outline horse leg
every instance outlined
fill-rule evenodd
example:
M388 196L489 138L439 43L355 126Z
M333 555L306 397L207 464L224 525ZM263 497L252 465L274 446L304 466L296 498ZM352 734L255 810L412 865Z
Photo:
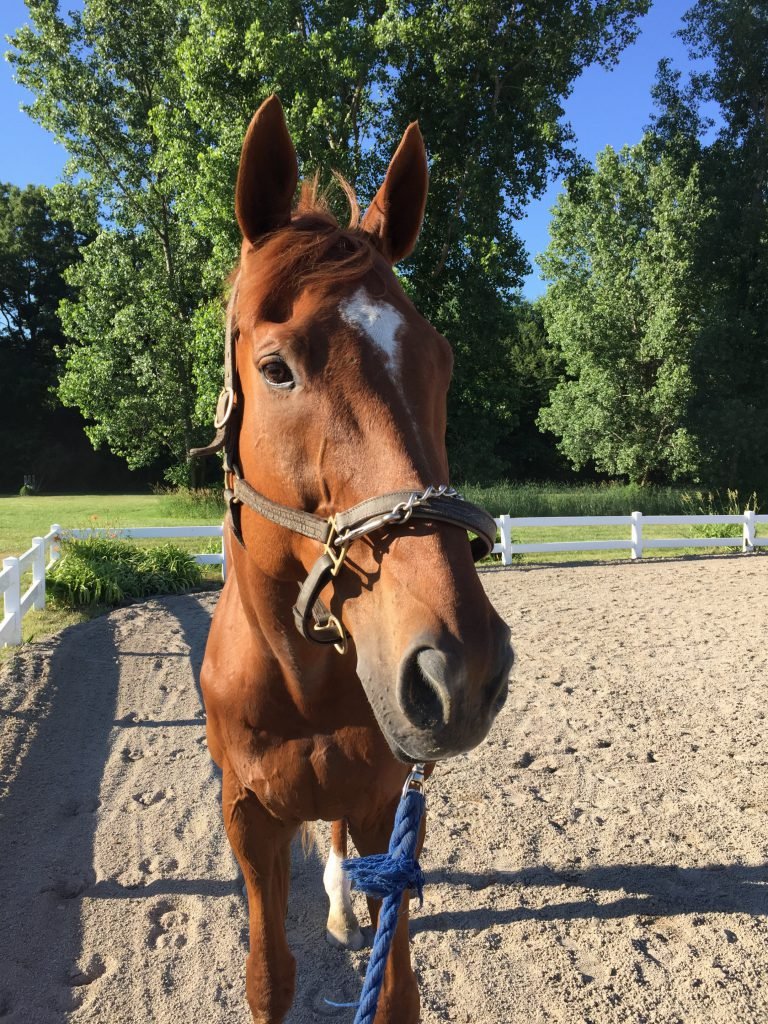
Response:
M349 880L342 868L342 862L347 855L347 823L343 819L332 822L331 831L331 845L323 877L324 887L330 903L326 934L328 942L334 947L358 950L364 945L364 939L352 906Z
M290 843L296 828L284 825L267 813L255 796L240 783L229 766L225 763L222 784L222 802L224 822L228 838L244 877L248 900L250 949L246 962L246 994L255 1024L281 1024L293 1001L295 982L295 962L287 944L285 929L285 919L290 878Z
M402 899L398 921L386 966L374 1024L418 1024L420 1012L420 1000L417 983L411 964L409 942L409 895L407 891ZM350 819L350 833L361 857L387 851L398 801L396 800L382 817L382 821L373 826L359 827ZM377 926L381 901L368 898L368 904L373 927ZM424 835L423 820L416 852L420 851Z

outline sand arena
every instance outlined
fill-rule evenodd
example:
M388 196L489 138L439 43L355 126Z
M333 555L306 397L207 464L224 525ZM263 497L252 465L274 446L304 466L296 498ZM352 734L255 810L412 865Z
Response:
M413 904L412 943L426 1024L449 1021L483 1024L756 1023L768 1018L768 787L768 558L739 556L677 561L527 568L485 573L484 584L513 631L518 658L510 699L486 743L471 754L440 765L428 787L428 833L422 864L429 879L421 912ZM0 792L0 1017L11 1024L158 1024L201 1019L210 1024L250 1021L242 989L247 915L218 812L218 782L205 748L204 717L196 681L216 592L137 604L71 629L49 642L25 648L0 680L2 788ZM326 907L321 878L327 828L320 826L320 851L294 854L288 935L299 966L293 1024L352 1019L353 1013L324 1004L356 998L367 954L335 951L324 940Z

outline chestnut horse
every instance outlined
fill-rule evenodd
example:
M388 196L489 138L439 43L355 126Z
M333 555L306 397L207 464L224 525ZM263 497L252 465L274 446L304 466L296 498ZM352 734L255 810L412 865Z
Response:
M446 489L448 469L444 439L452 355L447 341L417 313L391 268L415 246L425 208L428 174L424 145L417 123L410 124L364 219L343 230L306 184L296 210L297 161L279 100L274 95L257 110L244 139L236 189L236 216L244 239L228 315L227 384L217 415L218 447L224 447L231 502L226 531L227 579L214 616L201 673L210 753L223 772L222 801L226 832L244 876L248 899L250 948L246 963L246 994L255 1022L280 1024L293 1002L295 967L285 935L291 841L302 823L322 819L332 822L332 852L323 878L330 898L329 938L358 948L363 941L340 866L348 831L361 855L385 851L401 789L412 762L430 762L471 749L485 737L506 696L511 656L508 630L488 601L475 570L467 530L486 535L487 516ZM409 958L407 903L405 899L378 1006L377 1024L416 1024L420 998ZM294 613L298 589L308 575L301 611ZM357 507L330 526L324 519ZM369 901L374 924L379 905Z

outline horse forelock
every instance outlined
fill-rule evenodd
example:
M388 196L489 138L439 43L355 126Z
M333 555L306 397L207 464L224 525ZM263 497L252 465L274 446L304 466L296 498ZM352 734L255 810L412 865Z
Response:
M337 183L346 196L350 210L349 224L343 228L329 206L327 194L320 190L317 176L302 183L299 199L288 225L269 234L244 254L239 270L239 305L251 318L284 320L300 291L312 286L332 285L340 290L362 279L374 266L377 250L370 236L360 226L360 209L352 186L339 175L335 175Z

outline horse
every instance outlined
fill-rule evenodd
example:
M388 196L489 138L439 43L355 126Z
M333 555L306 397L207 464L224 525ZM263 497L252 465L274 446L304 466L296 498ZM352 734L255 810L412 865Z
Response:
M341 864L349 834L361 856L385 851L401 790L411 767L468 751L482 741L506 698L512 657L509 630L490 604L477 575L471 543L487 551L495 535L492 519L459 497L447 484L446 400L453 363L450 345L416 310L392 270L416 245L426 205L429 165L417 122L407 128L375 197L362 220L351 186L345 186L353 213L349 227L341 227L310 181L294 209L299 167L280 101L274 94L257 109L244 137L235 192L235 213L243 239L227 315L224 390L216 413L217 439L203 452L223 448L229 507L225 531L227 577L212 622L201 673L210 754L222 773L221 802L226 833L242 872L248 899L250 948L246 961L246 995L255 1023L280 1024L293 1002L296 968L285 935L291 841L304 822L330 821L332 841L323 881L330 900L328 939L358 949L363 940ZM416 1024L421 1006L408 948L408 901L404 898L375 1017L377 1024ZM380 904L368 900L374 926Z

